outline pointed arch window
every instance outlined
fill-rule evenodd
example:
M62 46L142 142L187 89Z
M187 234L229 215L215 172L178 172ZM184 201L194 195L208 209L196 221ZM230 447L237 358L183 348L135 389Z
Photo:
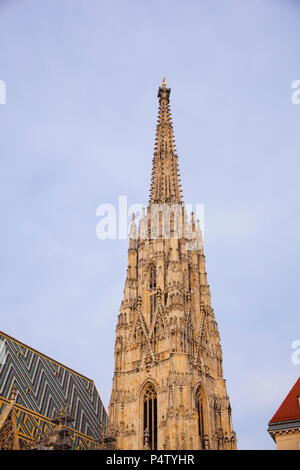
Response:
M150 323L152 323L153 317L154 311L155 313L156 305L156 294L154 294L150 296Z
M143 395L143 422L144 444L144 449L148 449L153 450L157 449L157 394L155 389L152 384L148 384L145 389Z
M150 269L149 284L149 288L152 289L156 289L156 267L152 265Z
M198 419L198 430L201 447L203 450L205 448L204 443L204 435L205 431L204 426L204 404L203 395L201 389L199 388L196 395L196 404Z

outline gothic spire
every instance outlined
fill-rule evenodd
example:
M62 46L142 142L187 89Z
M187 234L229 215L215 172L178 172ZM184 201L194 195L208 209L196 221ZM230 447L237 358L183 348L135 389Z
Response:
M180 179L178 167L178 158L176 154L174 134L171 118L170 105L169 106L170 88L166 87L165 77L158 91L159 105L158 118L156 132L154 155L153 159L152 176L150 195L149 205L154 204L161 204L165 203L174 204L182 204L182 199Z

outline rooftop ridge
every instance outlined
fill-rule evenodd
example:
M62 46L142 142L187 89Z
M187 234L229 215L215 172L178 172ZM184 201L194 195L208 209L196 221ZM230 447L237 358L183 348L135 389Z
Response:
M289 392L269 422L269 424L295 420L300 420L300 403L298 397L300 397L300 376Z
M29 350L50 361L79 376L91 383L94 384L93 380L80 373L56 360L47 355L42 353L36 349L31 347L19 340L18 340L10 335L0 330L0 337L2 336L13 341L23 347L24 347Z

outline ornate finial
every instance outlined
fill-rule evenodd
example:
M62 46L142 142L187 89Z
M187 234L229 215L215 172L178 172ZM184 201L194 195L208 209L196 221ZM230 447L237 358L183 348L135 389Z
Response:
M203 241L202 232L200 226L200 222L198 218L197 221L197 228L196 233L197 249L199 250L203 249Z
M196 227L195 226L194 216L194 212L192 210L191 215L191 221L192 229L194 232Z
M163 77L162 87L166 87L166 79L167 78Z
M17 391L17 389L15 383L14 383L10 392L10 394L9 398L11 402L14 402L16 397Z
M136 240L137 238L137 233L135 221L135 212L133 212L132 215L131 223L130 228L129 238L132 240Z

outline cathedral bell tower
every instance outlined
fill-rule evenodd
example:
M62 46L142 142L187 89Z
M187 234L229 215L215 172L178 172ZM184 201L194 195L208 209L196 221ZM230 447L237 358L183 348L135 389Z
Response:
M153 163L150 197L147 212L142 214L138 228L133 214L130 231L127 276L116 331L114 377L109 409L110 426L115 432L117 449L236 449L236 436L232 428L231 409L222 369L222 352L217 324L211 304L210 291L207 281L202 239L199 223L195 224L193 213L189 222L183 202L169 101L171 93L164 80L158 91L159 107Z

